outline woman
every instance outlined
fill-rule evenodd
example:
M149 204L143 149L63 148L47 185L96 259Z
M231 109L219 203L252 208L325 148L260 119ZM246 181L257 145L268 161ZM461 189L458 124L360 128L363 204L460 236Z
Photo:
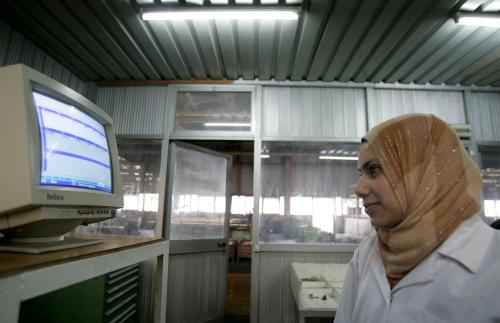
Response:
M477 214L481 207L481 179L479 171L453 131L443 121L432 115L412 114L391 119L374 128L363 138L359 154L358 167L361 173L356 188L356 194L361 197L375 231L360 243L352 259L346 276L335 323L426 322L465 322L469 323L500 322L500 234L487 226Z

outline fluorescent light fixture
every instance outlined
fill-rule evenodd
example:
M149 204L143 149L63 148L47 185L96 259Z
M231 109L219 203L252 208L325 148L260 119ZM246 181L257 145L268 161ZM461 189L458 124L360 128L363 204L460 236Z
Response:
M252 125L249 123L204 123L204 126L209 127L249 127Z
M339 156L324 155L320 156L319 155L319 159L332 160L358 160L358 157Z
M486 13L465 13L459 12L461 13L456 14L454 18L457 24L463 25L474 26L499 27L500 27L500 15L496 14Z
M298 9L264 9L258 10L228 9L184 10L176 9L161 11L157 10L153 11L146 11L142 13L142 19L145 20L298 20Z
M261 154L261 158L270 158L270 155L268 154Z
M474 11L480 6L484 3L484 0L467 0L460 8L460 10L467 11Z
M491 2L485 6L482 10L484 12L495 12L500 10L500 3L498 0L496 1Z

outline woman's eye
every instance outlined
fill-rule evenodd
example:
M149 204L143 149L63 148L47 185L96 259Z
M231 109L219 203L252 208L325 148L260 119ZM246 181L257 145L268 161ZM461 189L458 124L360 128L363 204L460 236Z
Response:
M382 170L382 168L378 165L372 165L374 166L370 166L369 171L370 176L372 177L376 177Z

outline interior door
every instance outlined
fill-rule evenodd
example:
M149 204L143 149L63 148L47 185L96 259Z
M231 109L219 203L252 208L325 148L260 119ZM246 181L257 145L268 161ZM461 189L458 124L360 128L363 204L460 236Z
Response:
M170 250L167 307L167 322L173 323L194 322L223 322L226 302L227 252L230 199L229 192L230 168L232 164L231 157L200 147L181 142L172 142L169 146L169 159L167 201L167 222L165 235L170 239Z

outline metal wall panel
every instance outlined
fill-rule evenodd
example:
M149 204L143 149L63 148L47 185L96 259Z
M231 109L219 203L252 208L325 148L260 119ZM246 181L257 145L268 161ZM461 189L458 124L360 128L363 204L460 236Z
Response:
M500 93L472 92L469 97L468 107L469 117L469 122L471 125L476 140L481 141L500 141Z
M225 305L223 301L225 297L226 275L225 277L226 270L220 266L227 266L221 257L225 257L223 252L206 252L205 253L183 254L171 255L169 260L167 320L168 323L203 322L222 316L224 312ZM209 295L204 294L208 291Z
M0 19L0 66L3 66L22 63L58 81L71 88L82 95L87 96L88 92L88 85L55 60L18 32L13 29L6 23Z
M298 322L296 305L294 297L292 293L290 282L290 265L292 262L313 263L347 263L351 260L353 253L335 253L275 252L264 252L259 254L259 271L260 275L258 284L259 284L258 306L259 310L258 323L265 323L288 322Z
M164 128L167 99L167 88L163 86L151 86L149 87L99 87L97 90L97 97L96 104L109 114L113 118L115 130L117 134L128 135L162 135Z
M411 113L427 113L435 115L449 123L466 123L465 110L462 92L458 91L435 91L413 90L403 90L375 89L372 96L369 97L368 106L368 119L370 128L390 118L404 114Z
M262 135L267 137L314 138L360 138L366 133L365 98L364 89L352 88L316 88L282 87L264 87L263 104Z

